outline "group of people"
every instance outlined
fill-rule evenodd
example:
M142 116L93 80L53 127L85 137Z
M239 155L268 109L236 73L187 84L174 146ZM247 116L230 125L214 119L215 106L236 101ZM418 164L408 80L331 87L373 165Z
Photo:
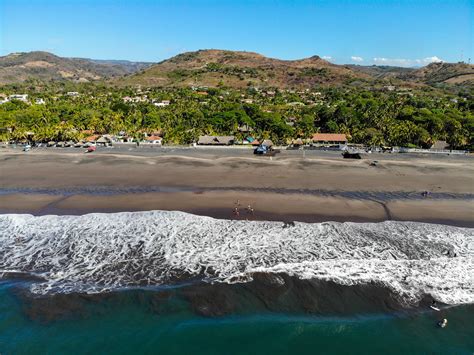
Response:
M240 211L241 205L240 200L238 200L233 204L235 205L233 211L234 216L239 217L240 217ZM254 208L249 204L245 209L247 215L253 215L254 213Z
M427 197L431 195L431 192L429 191L424 191L420 194L424 197Z

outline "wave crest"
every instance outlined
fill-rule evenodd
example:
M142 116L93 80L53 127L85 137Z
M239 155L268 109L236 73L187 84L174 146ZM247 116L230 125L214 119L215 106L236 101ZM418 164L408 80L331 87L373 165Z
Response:
M34 293L99 292L129 287L158 286L198 277L209 282L224 282L229 283L250 281L254 272L284 273L304 279L321 279L348 285L376 282L385 285L410 302L416 301L424 294L430 294L442 302L453 304L474 302L474 234L472 229L412 222L354 223L341 223L331 222L314 224L298 223L293 227L285 228L279 222L237 221L221 220L178 212L153 211L73 216L0 215L0 273L18 272L28 273L45 278L45 282L34 283L31 287Z

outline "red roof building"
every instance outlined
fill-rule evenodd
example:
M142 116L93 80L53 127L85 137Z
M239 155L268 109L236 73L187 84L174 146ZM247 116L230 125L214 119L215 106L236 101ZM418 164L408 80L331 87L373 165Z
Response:
M93 136L89 136L85 138L85 141L88 142L93 142L97 141L100 137L100 135L91 135Z
M152 135L144 138L146 139L144 140L149 141L156 141L160 140L161 142L162 138L162 137L156 135Z
M323 143L342 144L346 144L348 140L345 134L324 133L315 133L312 138L313 143Z

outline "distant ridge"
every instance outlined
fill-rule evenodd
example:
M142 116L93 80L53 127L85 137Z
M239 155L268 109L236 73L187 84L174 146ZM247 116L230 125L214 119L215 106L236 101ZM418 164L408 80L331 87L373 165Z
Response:
M23 53L14 53L0 57L0 84L15 83L23 82L27 80L52 81L65 80L79 82L85 82L110 78L129 74L147 67L149 63L132 62L124 61L107 61L77 58L66 58L60 57L48 52L38 51Z
M29 80L46 81L70 81L77 82L106 81L112 85L137 85L167 87L207 86L212 87L223 86L236 88L255 87L298 88L311 88L317 86L362 85L369 86L374 84L411 86L428 85L445 85L474 86L474 65L463 63L433 63L421 68L411 68L384 66L336 65L329 62L316 55L298 60L284 60L266 57L254 52L208 49L182 53L155 64L151 63L119 60L101 60L82 58L63 58L47 52L38 51L25 53L13 53L0 58L0 84L19 83Z
M316 55L307 58L296 60L285 60L269 58L255 52L234 51L210 49L183 53L154 65L142 71L126 77L117 79L117 83L124 85L137 84L152 86L176 87L195 86L209 86L213 87L221 85L240 88L248 86L285 88L310 88L318 85L325 86L335 86L343 84L358 85L381 83L409 86L441 84L464 84L471 85L474 72L474 66L462 63L433 63L420 69L386 66L337 65L329 62Z

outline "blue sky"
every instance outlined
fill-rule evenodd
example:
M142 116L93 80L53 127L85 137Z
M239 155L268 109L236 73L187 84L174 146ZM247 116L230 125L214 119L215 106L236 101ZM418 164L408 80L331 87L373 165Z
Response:
M380 64L409 66L424 65L432 61L441 60L452 62L474 58L473 32L474 0L419 0L327 1L214 0L177 0L161 1L139 0L82 0L0 0L0 55L21 51L44 50L63 56L105 59L124 59L140 61L160 61L182 52L210 48L253 51L272 57L284 59L295 59L318 55L335 63Z

